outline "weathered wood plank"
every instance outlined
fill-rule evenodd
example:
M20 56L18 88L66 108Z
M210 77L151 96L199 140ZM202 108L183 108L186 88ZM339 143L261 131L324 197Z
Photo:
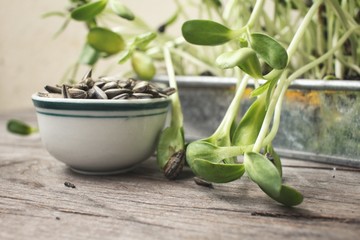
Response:
M305 196L304 203L297 208L286 208L269 199L261 190L246 177L228 184L215 184L213 189L196 185L193 181L191 172L187 169L178 181L167 181L158 170L152 157L138 168L126 174L110 176L85 176L74 173L61 163L52 158L42 146L38 135L23 138L6 133L5 128L0 128L0 239L226 239L250 238L255 239L356 239L360 233L360 175L358 169L345 168L337 166L334 172L334 166L300 161L284 160L284 172L285 182L299 189ZM8 115L1 115L0 126L4 126ZM32 113L25 113L25 117L35 123ZM77 188L65 187L64 182L72 182Z

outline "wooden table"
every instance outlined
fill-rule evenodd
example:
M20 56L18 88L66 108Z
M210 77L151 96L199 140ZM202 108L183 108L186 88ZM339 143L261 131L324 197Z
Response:
M212 189L194 184L192 173L187 168L179 180L173 181L166 180L157 168L154 158L149 159L136 169L126 174L110 176L88 176L76 174L49 155L41 143L40 136L21 137L7 133L5 127L7 119L14 117L36 124L35 114L31 111L20 113L0 114L0 239L190 239L359 239L360 233L360 169L356 169L294 160L283 160L285 182L295 187L304 194L305 200L300 206L293 208L283 207L269 198L253 183L246 177L228 184L215 184ZM73 183L77 188L65 187L65 182Z

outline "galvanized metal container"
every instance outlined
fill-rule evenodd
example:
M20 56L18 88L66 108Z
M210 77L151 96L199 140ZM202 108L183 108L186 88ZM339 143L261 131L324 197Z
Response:
M294 80L287 93L283 103L280 128L273 144L282 157L288 157L321 162L332 163L349 166L360 167L360 81L316 80L301 80ZM233 78L178 76L177 80L184 116L185 138L189 141L206 137L213 133L221 121L233 97L237 80ZM244 98L240 115L243 114L251 103L251 99ZM168 83L167 76L158 76L155 81ZM248 92L253 88L254 82L250 81Z

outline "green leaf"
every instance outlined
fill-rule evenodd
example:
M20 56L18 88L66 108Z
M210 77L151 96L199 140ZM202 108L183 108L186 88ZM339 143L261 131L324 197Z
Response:
M267 35L260 33L252 33L251 36L251 41L250 43L253 50L271 67L275 69L284 69L287 65L288 60L288 56L286 51L284 47L274 39Z
M88 21L92 19L97 15L103 11L106 6L107 2L107 0L101 0L93 2L92 2L82 5L71 12L71 16L74 20L83 21Z
M269 89L271 81L270 80L268 81L259 87L255 89L252 91L250 96L253 97L261 95L263 93Z
M144 53L139 51L135 51L132 55L131 60L132 67L136 74L143 80L151 80L154 76L156 72L156 69L154 64L152 58Z
M286 185L282 185L281 187L280 194L276 196L266 190L262 188L261 189L270 197L276 201L286 206L290 206L289 207L298 205L302 203L303 201L303 195L295 189L291 187Z
M98 51L107 53L108 54L113 54L117 53L125 48L125 43L122 37L118 34L108 29L99 27L95 27L90 30L87 36L88 43L95 49Z
M7 130L12 133L22 135L29 135L33 133L38 131L37 128L34 128L27 124L21 121L12 119L7 122Z
M190 166L191 166L194 160L197 159L204 159L211 162L216 163L220 162L225 157L216 153L216 152L219 147L213 144L203 140L199 140L197 141L192 142L187 146L186 153L186 158Z
M183 131L184 130L173 127L167 127L167 128L163 130L160 136L159 141L157 147L157 164L160 168L162 170L167 163L169 159L174 153L184 149L184 138Z
M194 173L198 176L207 181L218 183L224 183L228 182L233 181L240 178L244 173L245 171L243 164L219 164L210 162L203 159L195 159L193 165L191 166Z
M255 51L250 48L244 47L246 48L241 48L237 50L223 53L216 59L216 63L219 67L224 69L231 68L237 66L243 71L254 78L258 79L262 77L261 68L259 60L256 55Z
M82 64L86 64L91 66L95 64L98 60L100 57L100 53L89 45L90 44L85 44L80 55L79 62Z
M244 146L254 144L260 131L266 112L266 100L264 96L261 96L255 100L248 109L240 121L237 127L233 136L232 143L236 146Z
M194 44L201 45L207 45L211 46L223 44L233 39L234 37L233 31L225 26L216 22L208 20L191 20L186 22L182 26L182 34L187 42Z
M135 19L135 15L134 14L128 7L123 4L118 0L110 0L110 6L113 11L119 16L130 21L134 20Z
M249 177L263 189L272 196L277 197L279 196L281 188L281 178L279 173L275 166L270 162L267 158L260 154L255 152L249 152L244 154L244 162L245 170Z

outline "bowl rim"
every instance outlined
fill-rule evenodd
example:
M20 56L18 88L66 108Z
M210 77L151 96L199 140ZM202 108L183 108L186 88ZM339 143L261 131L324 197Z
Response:
M166 98L136 99L127 100L125 99L114 100L108 99L84 99L62 98L48 98L39 96L38 93L34 93L31 98L35 107L37 108L63 110L128 110L134 110L153 109L166 108L169 106L171 99L170 97Z

